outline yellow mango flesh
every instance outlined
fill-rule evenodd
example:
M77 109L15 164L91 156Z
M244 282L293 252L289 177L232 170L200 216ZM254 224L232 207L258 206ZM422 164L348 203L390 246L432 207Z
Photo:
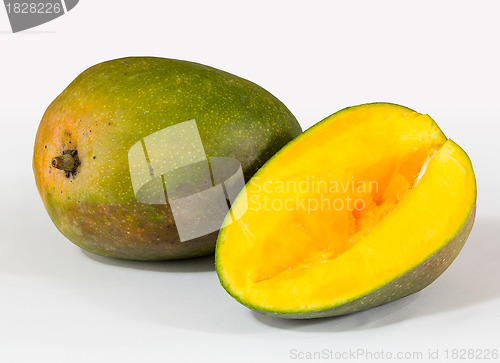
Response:
M476 192L475 179L470 160L460 147L446 137L431 118L403 107L389 104L370 104L347 109L331 116L288 145L267 163L247 185L246 195L241 195L233 207L235 213L243 215L240 220L224 228L220 234L217 247L217 270L223 286L243 304L259 310L283 313L296 313L318 311L340 305L365 295L389 282L418 265L446 244L461 228L473 210Z

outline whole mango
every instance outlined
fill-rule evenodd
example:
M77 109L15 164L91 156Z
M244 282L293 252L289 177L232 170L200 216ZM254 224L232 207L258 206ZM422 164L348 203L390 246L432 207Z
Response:
M302 131L294 116L278 99L256 84L228 73L203 65L186 61L151 57L130 57L101 63L84 71L52 102L44 114L37 132L34 149L33 166L36 184L48 214L61 233L81 248L100 255L134 260L162 260L187 258L209 254L214 251L218 231L233 200L249 178L273 155Z

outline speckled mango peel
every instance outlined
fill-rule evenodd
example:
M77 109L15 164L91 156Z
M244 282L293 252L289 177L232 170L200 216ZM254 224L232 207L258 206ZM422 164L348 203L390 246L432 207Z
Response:
M132 187L127 155L131 147L143 138L165 128L190 120L195 120L207 157L232 157L240 162L246 181L250 178L267 159L302 132L299 124L287 108L271 94L253 83L225 72L204 65L183 61L149 57L134 57L114 60L95 65L82 73L52 102L43 116L36 136L33 159L33 168L37 187L45 207L52 220L61 233L83 249L101 255L126 259L147 260L179 259L204 255L214 252L217 231L181 243L172 213L167 205L142 203L137 200ZM179 154L189 151L179 149Z
M335 316L362 311L412 294L424 288L442 274L460 252L472 228L475 216L476 184L472 165L466 153L455 143L447 138L431 118L404 107L392 104L377 103L351 107L338 112L319 123L288 144L266 163L247 184L245 202L241 194L232 207L234 211L250 200L249 209L240 220L222 229L218 237L216 253L216 269L222 285L228 293L241 303L264 314L282 318L301 319ZM337 201L355 200L363 207L327 207ZM350 184L376 186L372 189L350 188ZM302 206L321 204L323 207L305 210ZM320 189L321 185L337 187ZM282 208L268 208L274 204ZM296 185L308 185L301 189Z

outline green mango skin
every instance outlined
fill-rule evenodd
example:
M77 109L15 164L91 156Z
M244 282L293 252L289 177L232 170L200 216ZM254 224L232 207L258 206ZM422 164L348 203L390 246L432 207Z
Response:
M254 83L225 72L193 62L151 57L132 57L113 60L96 65L83 72L53 101L46 111L39 126L34 147L33 166L36 184L48 214L61 233L81 248L100 255L133 260L163 260L195 257L213 253L218 231L184 242L180 241L171 210L168 205L142 203L137 200L133 190L128 162L128 150L144 137L170 126L195 119L207 157L231 157L240 161L246 182L272 155L302 132L297 120L281 102L268 92ZM80 164L71 174L50 165L53 158L76 149Z

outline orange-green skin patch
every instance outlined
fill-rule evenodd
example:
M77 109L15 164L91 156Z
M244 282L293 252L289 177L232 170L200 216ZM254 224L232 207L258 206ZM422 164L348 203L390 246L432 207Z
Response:
M81 74L50 104L41 121L35 140L33 167L36 183L43 202L54 224L67 238L84 249L102 255L121 258L143 260L157 260L193 257L213 253L217 232L186 242L180 242L169 205L156 205L140 203L136 200L132 186L128 161L128 150L143 138L167 127L189 120L196 120L207 157L233 157L240 161L246 181L274 154L302 132L298 122L286 107L270 93L253 83L220 70L191 62L149 57L134 57L108 61L92 67ZM77 150L80 163L73 176L52 167L50 160L68 150Z

